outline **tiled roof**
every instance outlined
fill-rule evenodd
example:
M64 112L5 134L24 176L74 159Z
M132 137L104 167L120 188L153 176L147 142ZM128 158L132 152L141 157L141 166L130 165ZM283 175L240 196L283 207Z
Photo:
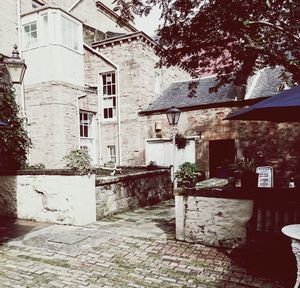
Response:
M279 85L283 82L279 78L279 77L282 73L282 68L278 67L274 68L265 68L258 72L258 78L256 82L253 90L249 96L249 100L250 99L261 97L275 95L278 91L278 89Z
M167 109L173 106L180 108L217 103L225 102L230 101L234 101L238 95L237 91L236 86L232 85L227 85L220 88L218 92L214 93L209 93L209 88L215 85L216 77L202 78L204 79L173 83L156 100L147 107L144 111L153 111ZM189 91L189 82L199 82L194 97L188 97Z
M155 100L144 109L142 113L161 111L168 109L174 106L178 108L189 108L203 106L223 106L231 102L238 100L242 100L238 87L232 84L229 84L220 88L217 93L209 93L209 88L216 84L216 76L195 80L173 83ZM258 74L257 78L253 80L253 87L248 99L257 99L255 98L270 96L276 94L278 87L281 82L278 78L281 72L278 68L272 69L268 68L263 70ZM197 81L198 83L194 97L188 97L190 91L189 88L189 83Z

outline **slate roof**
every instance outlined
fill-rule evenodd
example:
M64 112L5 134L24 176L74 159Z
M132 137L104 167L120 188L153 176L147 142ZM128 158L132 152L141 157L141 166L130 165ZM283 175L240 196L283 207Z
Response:
M211 77L207 78L203 78L199 80L186 81L182 82L177 82L172 84L153 102L147 107L142 112L147 112L167 109L173 106L180 108L202 105L206 105L214 103L220 103L230 101L234 101L237 96L238 98L237 88L233 85L227 85L220 88L218 92L214 93L209 93L209 88L215 85L216 77ZM189 91L189 82L198 82L195 95L194 97L188 97Z
M259 77L256 83L255 82L255 86L248 99L251 99L261 97L270 96L275 94L278 92L278 88L282 81L278 78L282 73L282 68L278 67L275 68L266 68L258 72L259 73Z
M228 106L228 104L242 100L237 86L230 84L222 87L215 93L209 93L209 88L215 85L216 77L210 77L199 79L173 83L157 98L142 111L141 114L163 111L174 106L178 108L185 108L187 109L201 106L209 108L209 106ZM248 99L253 99L270 96L276 94L278 87L281 82L278 78L280 70L276 70L267 68L260 72L253 89ZM195 96L191 98L187 96L189 93L189 83L197 81L198 83L196 90Z

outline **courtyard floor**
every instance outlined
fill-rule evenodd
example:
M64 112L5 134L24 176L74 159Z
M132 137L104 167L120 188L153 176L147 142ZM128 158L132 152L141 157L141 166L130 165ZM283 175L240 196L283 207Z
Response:
M6 219L1 219L0 228L0 287L124 287L271 287L290 287L285 284L268 277L251 272L245 267L245 253L241 251L218 249L197 244L189 244L174 240L174 201L168 201L159 205L117 215L84 227L76 227L46 224L20 220L16 222Z

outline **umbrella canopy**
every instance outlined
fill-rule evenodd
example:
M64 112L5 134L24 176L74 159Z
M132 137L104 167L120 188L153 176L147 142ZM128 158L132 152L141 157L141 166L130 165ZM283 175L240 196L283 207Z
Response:
M0 126L8 126L8 124L4 121L0 120Z
M299 85L288 90L286 90L267 99L248 107L232 113L227 116L224 120L260 120L264 121L285 122L300 122L300 85Z

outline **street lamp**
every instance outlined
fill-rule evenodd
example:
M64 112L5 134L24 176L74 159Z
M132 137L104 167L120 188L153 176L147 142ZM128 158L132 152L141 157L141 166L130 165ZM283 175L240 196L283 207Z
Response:
M166 114L169 124L173 126L172 133L172 149L172 166L173 164L172 178L173 186L176 187L175 178L175 167L176 155L175 136L175 126L178 124L181 112L177 107L176 109L173 105L173 107L168 110L167 110Z
M181 112L178 108L175 108L174 106L168 110L167 111L166 113L169 124L173 126L173 127L178 124Z
M25 72L27 68L25 62L20 59L18 50L17 49L17 45L15 45L12 54L12 56L10 57L5 58L3 61L10 76L10 79L13 84L21 84L23 80Z

